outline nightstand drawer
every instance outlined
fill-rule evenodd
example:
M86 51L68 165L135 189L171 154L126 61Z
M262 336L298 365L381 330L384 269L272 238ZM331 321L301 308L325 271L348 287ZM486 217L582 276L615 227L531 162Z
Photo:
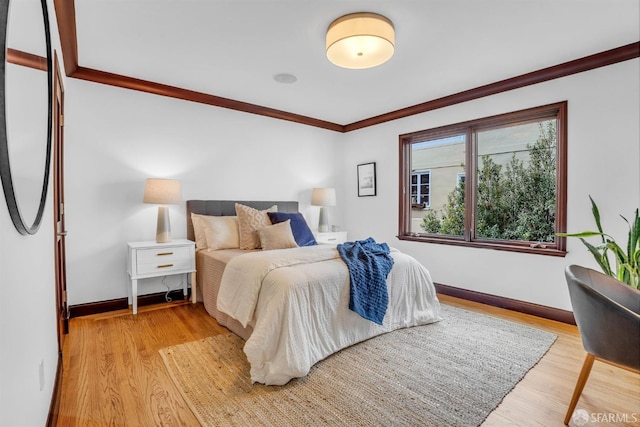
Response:
M347 240L347 231L340 231L338 232L318 232L315 236L317 243L322 244L336 244L345 243Z
M192 263L192 258L186 257L187 258L165 257L167 258L157 257L161 259L154 259L150 262L143 263L139 261L137 265L137 275L143 275L151 273L164 274L171 274L175 271L185 271L193 268Z
M188 259L192 257L193 248L191 247L184 246L182 247L154 248L137 250L137 265L150 263L167 264L172 263L181 259Z

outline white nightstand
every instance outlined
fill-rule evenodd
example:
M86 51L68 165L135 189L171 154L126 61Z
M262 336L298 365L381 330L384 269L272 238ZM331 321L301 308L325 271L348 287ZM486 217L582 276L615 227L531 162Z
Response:
M336 232L318 232L314 235L318 244L336 244L345 243L347 240L347 231L340 231Z
M188 274L191 273L192 303L196 303L195 242L184 239L178 239L168 243L158 243L154 241L128 242L128 263L127 270L131 279L131 288L129 296L129 304L132 304L133 314L137 314L137 281L141 279L180 274L186 274L188 279ZM185 297L188 292L188 280L185 279L183 289Z

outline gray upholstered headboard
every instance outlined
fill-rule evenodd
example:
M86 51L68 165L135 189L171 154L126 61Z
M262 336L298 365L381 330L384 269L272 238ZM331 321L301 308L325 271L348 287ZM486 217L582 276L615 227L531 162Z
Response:
M222 201L218 200L186 200L187 238L191 240L195 240L193 225L191 219L191 213L216 216L232 216L236 215L235 208L235 203L237 203L252 207L256 209L266 209L276 204L279 212L293 213L298 212L298 201L232 201L226 200Z

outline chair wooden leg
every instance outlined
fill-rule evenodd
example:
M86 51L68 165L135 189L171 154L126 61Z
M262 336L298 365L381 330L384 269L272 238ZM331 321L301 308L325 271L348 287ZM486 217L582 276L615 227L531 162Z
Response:
M595 358L591 353L587 353L578 379L564 420L564 424L568 425L569 422L574 411L578 401L581 395L592 368Z

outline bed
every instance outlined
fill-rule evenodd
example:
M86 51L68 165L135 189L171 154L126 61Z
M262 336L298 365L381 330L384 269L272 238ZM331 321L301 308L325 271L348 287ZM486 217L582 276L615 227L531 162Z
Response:
M230 247L198 250L196 256L197 279L202 301L208 313L224 326L245 340L244 351L250 364L252 381L270 385L281 385L296 377L304 377L315 363L342 349L375 336L401 328L431 323L440 320L439 311L440 307L429 272L412 257L392 248L390 253L394 263L387 279L389 302L384 321L380 325L365 319L349 309L349 271L339 255L335 245L316 245L272 250L246 250ZM277 212L298 213L298 203L290 201L217 201L191 200L187 203L187 238L197 241L191 214L209 217L236 217L235 203L264 211L277 205ZM212 218L217 222L224 218Z

